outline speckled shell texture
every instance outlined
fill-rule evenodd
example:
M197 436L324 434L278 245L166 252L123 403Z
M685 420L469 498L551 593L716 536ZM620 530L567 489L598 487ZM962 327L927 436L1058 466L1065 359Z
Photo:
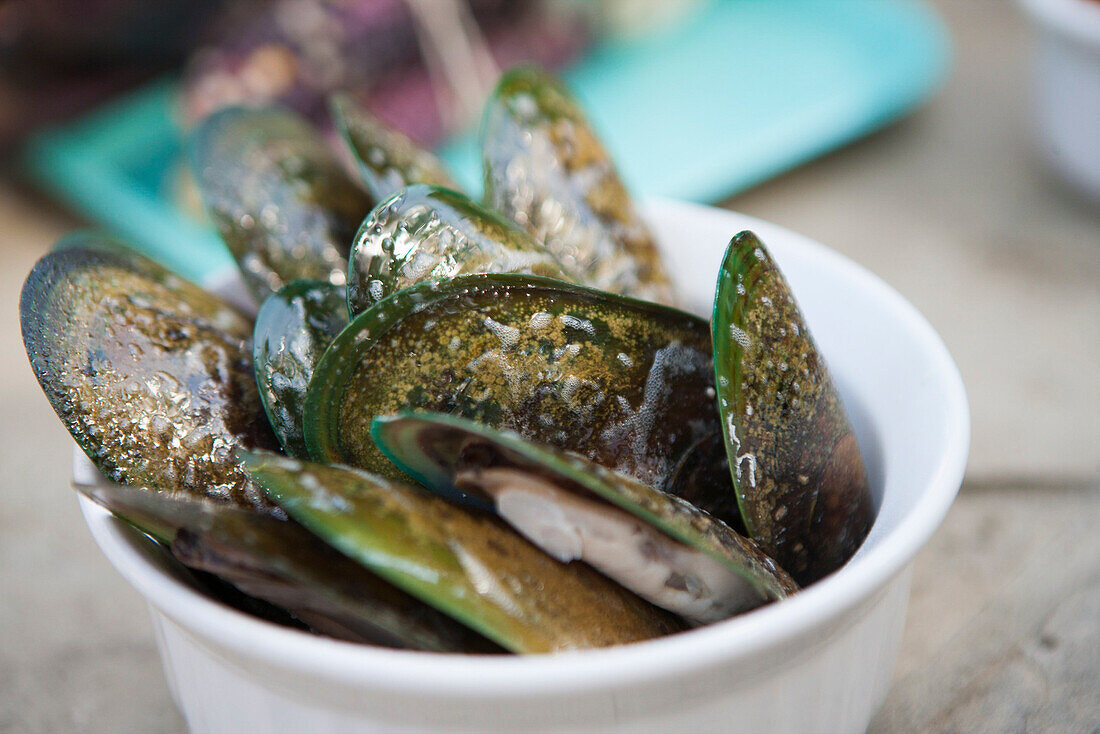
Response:
M653 237L639 215L608 154L569 91L554 77L532 68L518 68L504 75L486 108L481 135L486 203L511 218L554 252L569 270L586 274L586 283L605 290L657 302L672 303L673 293Z
M511 274L461 276L448 282L426 282L400 292L359 316L332 345L319 366L307 397L305 428L307 443L314 460L344 462L394 477L395 469L380 453L368 433L372 417L414 408L459 415L493 427L512 429L529 439L571 450L664 491L692 493L682 482L695 476L683 466L709 463L712 458L700 454L724 449L712 439L719 434L708 324L691 314L550 279ZM733 495L727 482L721 498Z
M427 280L450 279L462 274L511 272L531 274L580 282L578 274L568 273L556 257L541 244L494 211L482 207L458 192L427 185L413 185L379 204L364 221L356 235L351 254L348 278L348 310L356 316L378 301L405 287Z
M346 279L347 256L354 231L373 206L373 201L346 175L321 135L304 120L284 110L229 108L210 116L195 130L190 142L191 165L201 191L206 210L240 267L246 283L258 302L288 283L303 279L323 280L342 286Z
M873 522L873 504L860 449L843 403L785 279L760 240L752 232L743 232L732 239L720 273L712 323L719 404L732 473L745 525L754 539L803 585L832 572L848 560L862 542Z
M237 466L233 452L237 446L271 448L276 445L260 403L251 364L251 322L230 305L117 244L80 234L40 260L24 284L20 307L24 343L39 383L69 431L93 461L112 481L173 493L192 493L245 506L271 507Z
M533 653L606 646L655 637L682 629L678 621L581 564L560 564L487 514L465 510L413 486L342 467L305 463L271 455L246 457L248 471L289 514L336 547L401 588L464 623L513 652Z

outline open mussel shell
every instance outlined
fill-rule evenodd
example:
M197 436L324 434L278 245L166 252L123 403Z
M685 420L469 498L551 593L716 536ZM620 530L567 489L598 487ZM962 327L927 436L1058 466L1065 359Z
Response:
M535 68L521 67L504 74L487 105L480 133L485 177L485 203L510 217L548 247L572 271L588 274L585 284L647 300L671 303L674 296L652 235L637 212L609 156L571 93L555 78Z
M403 477L379 451L369 433L370 419L408 409L451 413L577 453L665 492L690 495L704 510L710 507L694 486L683 485L698 473L680 470L685 460L709 467L724 454L721 443L708 439L721 434L714 405L714 379L708 323L688 313L551 279L512 274L464 275L449 281L422 283L401 291L361 314L337 337L317 367L307 395L304 425L307 445L313 460L348 464L393 477ZM714 498L721 505L732 491L728 484ZM718 451L718 457L701 457L705 451Z
M402 469L436 492L452 496L473 495L488 503L508 523L541 548L562 561L583 560L647 600L697 623L713 622L789 595L798 589L794 582L750 541L693 505L573 454L529 442L515 433L491 429L452 415L414 413L374 419L371 430L382 451Z
M274 509L238 467L233 455L235 447L270 448L276 446L258 397L251 359L252 323L232 306L121 245L93 234L75 234L38 262L24 283L19 307L24 342L34 372L50 403L81 448L110 480L169 493L187 493L246 506Z
M269 454L245 455L246 470L289 515L338 549L398 587L470 627L514 653L532 653L605 646L651 638L681 629L678 621L581 564L560 564L488 514L468 511L413 486L343 467L311 464Z
M383 201L404 187L413 184L430 184L457 190L457 186L443 164L434 154L420 146L399 130L395 129L371 113L350 95L337 93L330 98L329 107L334 122L356 160L368 190L376 201Z
M321 281L297 281L282 288L265 300L257 315L253 338L253 360L260 397L274 431L287 454L300 458L308 458L302 428L302 414L307 387L316 366L326 348L348 323L345 288Z
M482 207L458 192L427 185L414 185L397 193L374 209L359 229L352 248L348 278L348 309L352 315L358 315L377 302L401 289L422 281L451 279L462 274L511 272L532 274L568 280L577 280L566 274L558 260L541 244L498 214Z
M733 479L745 526L754 539L802 584L809 583L837 569L851 557L865 538L873 521L873 502L858 442L841 399L785 279L761 241L748 230L732 238L719 275L712 322L719 405Z
M154 494L138 488L102 484L78 489L114 514L169 546L174 557L188 568L212 574L248 596L283 609L315 631L343 639L389 646L443 652L497 652L501 649L474 632L395 587L336 550L297 523L212 502Z
M341 285L345 282L349 247L357 227L374 203L345 173L320 134L296 114L275 108L261 109L228 108L207 117L195 131L190 144L191 164L207 211L239 266L246 282L258 302L294 280L321 280Z

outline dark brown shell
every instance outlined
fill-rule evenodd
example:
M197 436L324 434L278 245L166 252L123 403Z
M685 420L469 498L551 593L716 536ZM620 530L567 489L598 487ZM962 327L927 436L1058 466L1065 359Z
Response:
M712 326L719 405L733 479L746 528L763 549L804 585L838 569L852 556L867 534L874 519L873 503L860 450L844 405L784 277L759 239L752 232L742 232L731 241L719 276Z
M325 353L308 390L304 425L307 445L314 460L345 463L390 476L400 476L376 447L368 431L371 418L410 408L452 413L493 427L511 429L534 441L573 451L665 492L691 495L703 509L711 509L710 497L699 497L695 488L678 483L694 475L680 470L686 455L702 450L723 456L723 445L710 439L720 434L716 412L709 329L706 321L677 310L555 280L525 274L464 275L451 281L422 283L397 293L356 318ZM723 476L718 497L724 501L732 491ZM708 458L696 455L693 460L710 466Z
M191 138L191 164L208 212L238 264L246 282L258 302L294 280L319 280L341 285L345 283L348 253L355 230L374 204L370 198L347 176L319 133L304 120L286 110L227 108L205 119Z
M237 466L233 453L237 446L271 448L276 446L261 405L252 370L250 342L252 324L232 306L118 244L85 234L69 237L64 246L40 259L24 284L20 304L23 339L34 371L45 394L76 441L110 480L165 492L196 494L246 506L271 506Z

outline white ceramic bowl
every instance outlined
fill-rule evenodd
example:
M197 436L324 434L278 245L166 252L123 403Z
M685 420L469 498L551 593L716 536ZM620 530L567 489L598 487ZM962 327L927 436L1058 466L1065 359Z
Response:
M1100 3L1095 0L1018 0L1031 17L1037 39L1033 75L1033 107L1043 152L1065 179L1096 200L1100 202Z
M170 689L193 731L347 732L400 731L514 731L854 732L864 730L886 693L903 626L913 557L940 523L961 484L968 449L969 417L962 381L940 338L912 306L870 273L822 246L780 227L735 213L683 203L652 202L646 210L691 309L708 314L722 251L733 233L749 227L761 235L787 275L847 402L865 457L878 504L877 520L863 548L842 570L792 598L730 620L663 639L603 650L528 657L467 657L386 650L320 638L260 621L205 598L174 576L140 537L82 498L86 520L102 551L149 603Z

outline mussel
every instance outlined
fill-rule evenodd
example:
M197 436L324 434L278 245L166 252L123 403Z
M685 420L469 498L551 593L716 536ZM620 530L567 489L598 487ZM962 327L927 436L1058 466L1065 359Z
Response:
M246 470L288 514L332 545L388 581L451 616L509 650L526 653L598 647L650 638L683 629L678 621L582 565L559 563L489 516L466 511L411 485L343 467L307 463L273 455L245 454Z
M424 485L443 494L478 499L488 504L508 523L560 562L582 560L642 597L697 624L714 622L788 595L798 589L791 578L750 541L690 503L594 463L578 455L532 442L512 432L494 430L470 421L441 414L413 413L375 419L371 431L384 454Z
M362 177L368 190L376 201L383 201L401 189L412 184L430 184L454 190L459 188L442 163L434 154L418 145L400 131L393 128L367 110L348 94L337 94L332 97L329 106L335 123L356 160Z
M257 315L253 339L253 361L259 393L269 420L285 452L292 457L306 458L308 454L305 447L302 429L302 414L306 391L314 370L324 351L349 321L345 288L321 281L295 281L266 298Z
M873 503L859 445L841 399L783 275L760 240L748 230L733 237L720 270L712 320L718 400L732 476L745 526L754 539L801 583L809 583L837 569L848 560L865 538L873 520Z
M555 77L532 67L521 67L504 74L486 107L481 134L486 203L508 216L542 242L572 271L586 273L588 284L612 292L664 303L673 303L673 292L653 238L637 211L610 158L573 96Z
M690 494L706 510L711 500L724 505L731 492L727 479L713 497L702 496L687 484L697 473L681 470L684 463L710 464L702 452L723 451L714 399L715 391L709 327L703 320L681 311L551 279L513 274L461 276L448 281L430 281L411 286L378 303L351 322L322 357L307 392L304 425L306 444L315 461L345 463L394 478L402 476L374 445L369 432L371 418L411 408L451 413L575 452L671 494Z
M354 317L379 301L406 287L428 280L447 280L463 274L511 272L531 274L576 281L576 274L567 273L555 256L538 242L493 211L485 209L458 192L429 185L413 185L401 190L375 208L365 220L356 235L351 252L347 287L348 309Z
M355 230L374 202L348 178L322 137L309 123L287 110L226 108L205 119L192 135L190 147L191 168L197 180L206 209L236 261L257 303L294 280L320 280L343 286L345 282L349 248Z
M112 485L79 486L79 490L117 516L162 542L176 559L190 570L212 574L242 593L273 606L313 631L342 639L394 647L445 652L501 652L500 648L465 626L403 592L339 552L295 522L199 499L155 494L143 488Z
M163 492L199 495L244 506L270 508L269 503L239 468L233 453L236 447L272 448L276 446L258 397L251 361L251 323L239 310L114 241L92 234L74 234L37 263L24 284L19 305L23 339L33 369L46 396L78 444L110 480Z

